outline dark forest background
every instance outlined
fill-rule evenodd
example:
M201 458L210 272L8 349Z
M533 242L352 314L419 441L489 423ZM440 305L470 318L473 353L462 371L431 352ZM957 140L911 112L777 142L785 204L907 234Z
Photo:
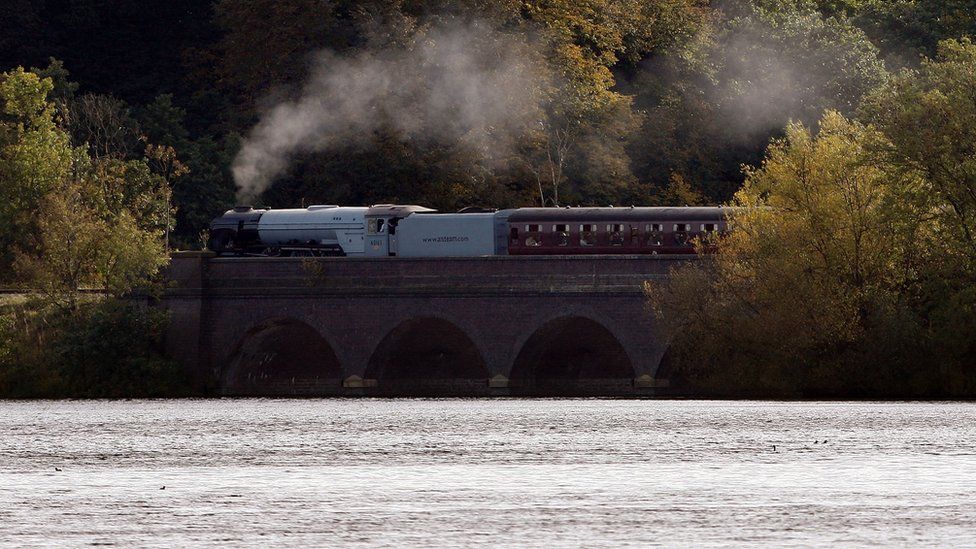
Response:
M286 165L250 201L279 208L314 203L366 204L390 201L421 203L448 210L473 205L500 207L540 204L713 204L728 201L743 182L742 166L760 163L770 138L781 135L790 119L815 124L826 108L852 115L864 94L882 84L892 71L918 65L922 55L934 56L939 40L963 36L976 29L976 2L960 0L746 0L715 2L696 0L481 1L477 0L258 0L253 2L188 0L9 0L0 7L0 70L21 66L55 78L54 97L70 106L75 141L133 158L143 157L145 143L172 147L182 168L171 174L175 245L196 248L209 220L234 203L236 189L231 167L243 140L273 105L298 98L325 51L352 59L418 49L425 40L443 40L437 29L462 29L450 36L468 37L475 64L497 59L525 64L516 84L536 101L518 113L524 124L460 129L419 136L382 121L363 130L367 134L317 147L295 147ZM419 113L422 125L441 124L428 113ZM473 131L488 132L490 139L465 139Z
M976 394L976 48L976 0L496 0L214 0L6 0L0 7L0 284L26 291L0 294L0 397L186 395L181 368L161 352L167 314L130 299L159 289L159 274L172 249L201 248L209 221L239 201L280 208L315 204L417 203L448 211L468 206L731 204L732 231L715 242L707 261L693 262L647 288L648 300L671 344L660 373L677 393L698 396L805 398L973 398Z

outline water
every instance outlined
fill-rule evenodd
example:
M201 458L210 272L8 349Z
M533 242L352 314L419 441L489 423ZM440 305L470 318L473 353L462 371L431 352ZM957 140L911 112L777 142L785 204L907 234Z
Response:
M976 541L976 404L913 404L566 400L199 400L195 401L61 402L0 402L0 544L8 546L292 546L595 546L852 545L973 545Z

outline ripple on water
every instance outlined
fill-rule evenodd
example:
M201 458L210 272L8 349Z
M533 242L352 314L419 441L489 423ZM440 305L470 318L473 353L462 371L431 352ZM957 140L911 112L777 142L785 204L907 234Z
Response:
M836 545L972 545L976 540L976 406L968 404L805 403L573 400L255 400L0 402L0 540L15 546L84 545L156 546L349 545L376 546L429 545L656 545L707 546L768 543L783 546Z

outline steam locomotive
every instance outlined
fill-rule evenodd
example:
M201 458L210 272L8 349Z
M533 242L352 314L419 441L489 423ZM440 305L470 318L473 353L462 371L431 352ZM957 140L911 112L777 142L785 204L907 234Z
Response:
M646 254L695 254L695 242L709 243L726 230L728 209L716 207L609 207L522 208L493 211L469 208L456 213L439 213L423 206L382 204L369 207L342 207L335 205L316 205L301 209L256 209L249 206L237 206L211 222L209 248L222 255L395 257L466 257L500 255Z

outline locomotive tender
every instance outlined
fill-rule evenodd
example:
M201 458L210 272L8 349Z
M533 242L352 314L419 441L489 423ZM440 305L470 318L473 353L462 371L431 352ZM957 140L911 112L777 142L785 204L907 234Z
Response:
M318 205L300 209L255 209L249 206L237 206L212 222L209 248L219 254L285 256L411 257L470 257L502 255L653 254L694 254L696 241L708 243L727 230L727 207L605 207L523 208L494 211L467 209L457 213L439 213L423 206L382 204L369 207L341 207L334 205Z

